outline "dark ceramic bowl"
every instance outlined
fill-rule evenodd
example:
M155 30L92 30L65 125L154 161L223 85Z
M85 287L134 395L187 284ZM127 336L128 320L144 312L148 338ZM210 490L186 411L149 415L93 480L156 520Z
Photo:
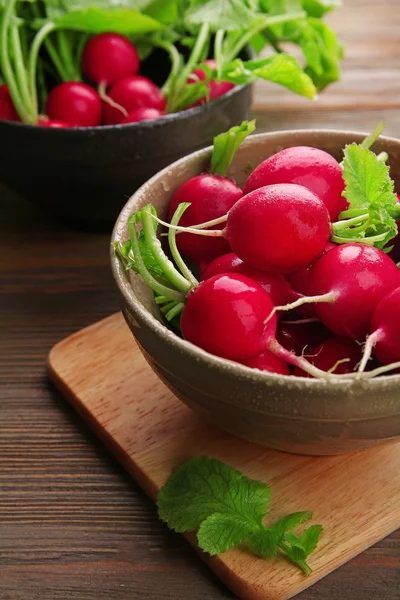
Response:
M53 213L77 225L111 229L118 214L132 193L151 177L172 162L194 151L211 144L214 136L247 118L251 102L251 86L237 86L224 96L202 106L166 116L157 120L124 125L59 130L37 127L0 120L0 137L3 141L0 152L0 181L25 198L44 207Z
M120 292L124 316L146 359L157 374L176 395L191 408L223 429L245 439L277 449L294 453L320 455L348 453L395 441L400 438L400 375L385 376L369 381L336 381L332 383L311 379L281 376L255 370L209 354L174 334L163 324L152 293L139 276L132 274L128 277L117 258L112 253L112 267L115 280ZM346 143L359 142L366 136L360 133L324 130L320 131L306 130L256 135L249 138L238 152L230 173L240 185L245 181L245 169L249 162L255 166L267 157L286 147L301 145L313 146L329 152L339 160ZM184 181L208 168L211 150L209 148L184 158L155 176L131 197L118 218L113 234L113 240L125 241L127 237L127 220L129 215L151 201L161 216L165 216L172 194ZM389 152L392 173L398 185L400 179L400 141L382 137L374 149Z

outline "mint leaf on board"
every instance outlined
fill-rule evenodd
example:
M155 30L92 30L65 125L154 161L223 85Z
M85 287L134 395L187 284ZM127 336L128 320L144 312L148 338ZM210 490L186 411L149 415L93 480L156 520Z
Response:
M247 61L236 59L224 67L221 78L237 85L252 83L258 78L264 79L281 85L300 95L310 98L315 98L317 92L312 80L303 70L296 58L284 53L280 53L264 58Z
M250 121L244 121L239 125L233 127L226 132L220 134L214 138L214 147L211 160L212 172L214 174L225 176L234 157L239 147L246 137L255 131L255 120Z
M369 242L382 249L397 235L398 228L396 223L400 218L400 205L397 201L397 197L394 191L394 183L390 176L389 167L377 157L374 153L360 145L354 143L345 147L343 165L343 175L346 186L343 194L349 203L349 208L339 215L339 219L350 219L350 227L346 228L346 220L334 225L334 232L345 241L349 238L353 241ZM358 218L358 222L353 221Z
M198 528L206 518L216 513L227 516L239 516L248 522L250 528L260 526L269 506L270 496L270 488L261 482L252 480L244 476L238 471L218 460L206 457L195 457L182 464L169 479L158 495L157 503L160 517L171 528L178 532L192 531Z
M188 8L185 12L185 18L188 24L200 25L205 23L210 25L213 32L221 29L228 31L244 30L252 25L258 15L248 7L243 0L190 0L190 4Z
M197 538L200 548L212 555L220 554L246 541L249 551L263 559L276 557L278 550L308 575L311 571L307 561L309 554L315 550L322 530L320 525L311 526L298 537L291 531L312 518L312 513L308 511L293 513L280 519L270 527L263 526L263 519L267 512L270 501L270 489L264 483L249 479L228 465L215 459L204 457L191 458L176 469L161 490L157 499L157 504L160 518L176 531L181 532L198 530Z
M91 6L85 9L72 11L53 19L56 26L61 29L67 29L96 34L111 31L125 35L140 35L157 31L163 28L163 24L148 16L134 9L117 8L108 10L104 10L95 6Z

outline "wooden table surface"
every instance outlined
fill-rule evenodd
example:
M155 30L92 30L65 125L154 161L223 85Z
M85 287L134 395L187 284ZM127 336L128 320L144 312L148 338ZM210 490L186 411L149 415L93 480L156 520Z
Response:
M46 378L45 362L49 349L61 338L117 310L118 306L108 262L108 235L89 234L71 230L2 189L0 196L0 270L1 274L0 327L0 600L133 600L137 599L212 600L234 597L207 569L181 537L170 532L158 520L154 506L75 414ZM345 0L345 7L329 19L348 46L342 81L332 87L314 104L265 84L257 87L254 102L254 112L258 118L259 130L297 128L309 126L371 130L381 117L386 121L388 134L400 137L400 13L397 0ZM398 600L400 592L400 535L398 531L300 595L298 600Z

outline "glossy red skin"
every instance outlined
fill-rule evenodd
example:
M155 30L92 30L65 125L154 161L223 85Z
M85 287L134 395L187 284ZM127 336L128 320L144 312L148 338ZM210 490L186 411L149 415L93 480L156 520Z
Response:
M266 349L267 339L274 336L276 325L276 319L274 315L265 326L264 322L273 310L273 304L268 294L256 282L245 276L237 274L220 274L202 282L188 294L187 301L180 320L182 334L185 339L210 353L223 358L241 362L259 354Z
M284 183L300 184L310 190L322 200L327 208L332 222L337 220L338 214L347 208L348 203L342 196L344 185L342 170L338 162L329 154L316 148L299 146L285 149L263 161L249 176L244 187L244 195L263 186Z
M121 124L137 122L156 119L161 117L165 114L163 111L153 108L142 107L135 110L128 114L128 116L122 119Z
M281 184L260 188L246 195L233 206L229 213L226 229L226 236L232 249L245 263L265 271L287 273L310 265L322 254L331 234L331 227L327 209L320 199L304 187L291 184Z
M225 81L218 82L215 80L211 80L208 85L209 91L209 98L205 97L198 100L189 107L189 108L202 105L208 101L211 101L222 96L235 87L233 83ZM198 69L194 69L193 73L196 77L191 79L191 78L188 79L188 83L195 83L196 79L203 81L205 80L206 74L204 70L200 68L196 68ZM204 61L205 65L206 64L213 70L216 66L216 61L213 59L209 59Z
M334 366L336 362L345 358L351 359L348 362L340 363L333 372L336 374L344 374L354 372L358 364L361 360L362 354L362 346L353 341L343 337L334 337L325 341L306 350L304 357L312 364L324 371L328 371ZM313 377L296 366L294 373L295 376L302 377Z
M372 318L371 331L379 333L379 340L375 346L373 352L379 362L385 365L400 361L400 287L398 287L380 301L375 310Z
M102 83L107 86L129 75L137 75L140 65L139 57L136 49L129 39L122 35L109 32L94 35L86 44L82 54L82 69L85 75L92 81L98 84Z
M166 103L161 91L152 81L145 77L135 75L126 77L114 83L108 92L108 96L127 111L128 114L139 108L145 107L148 108L154 108L164 112ZM104 123L107 125L120 123L124 117L121 111L104 102Z
M102 107L100 97L94 89L85 83L75 82L66 82L60 84L53 88L49 94L46 105L46 113L51 120L61 121L66 123L72 127L88 127L100 125L102 118Z
M70 128L70 126L66 123L62 121L47 119L39 119L38 124L39 126L43 127L59 129L66 128Z
M21 120L15 108L11 98L8 86L3 84L4 85L0 85L0 119L9 121L13 121L20 122Z
M267 350L264 352L242 363L243 364L249 367L258 369L262 371L285 375L290 375L290 372L288 364Z
M228 272L241 274L249 277L261 285L262 288L270 295L274 305L284 305L294 300L296 296L293 292L283 275L275 273L270 273L256 269L247 265L233 253L229 253L218 257L208 264L202 274L202 279L205 280L215 275Z
M187 208L178 224L185 227L199 224L225 215L242 196L242 190L231 180L220 175L202 174L192 178L183 184L175 193L170 203L168 217L170 222L178 205L183 202L190 202L191 206ZM198 263L203 262L208 262L221 255L230 252L229 242L224 237L216 238L206 237L188 233L179 233L176 238L178 248L184 255ZM222 229L224 225L214 226L214 229Z
M318 322L299 324L295 324L288 322L278 322L276 334L276 339L283 347L297 355L301 355L306 347L314 346L328 339L333 335L322 323Z
M362 341L371 330L371 319L377 305L383 297L400 285L400 271L392 260L379 249L361 244L350 243L338 246L325 254L316 262L311 271L308 289L308 295L313 296L333 292L339 293L337 299L331 303L319 303L315 305L318 316L325 326L337 335L343 336Z
M308 285L310 272L312 265L287 274L286 277L292 289L299 294L304 295L308 295ZM316 307L313 304L306 305L301 306L296 309L297 313L305 318L317 317ZM336 247L336 243L328 242L325 248L324 253Z

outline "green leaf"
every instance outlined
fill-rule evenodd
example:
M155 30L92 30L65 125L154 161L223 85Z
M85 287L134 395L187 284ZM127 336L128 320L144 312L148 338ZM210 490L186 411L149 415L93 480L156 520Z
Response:
M206 518L216 513L226 516L237 516L247 521L250 527L261 526L262 520L267 511L270 500L270 488L261 482L255 481L243 476L240 472L217 460L206 457L196 457L185 462L174 472L158 495L157 502L160 518L167 523L169 527L179 532L192 531L200 526Z
M256 129L255 120L250 121L243 121L241 125L233 127L226 132L220 134L214 138L214 148L211 159L212 173L225 176L234 157L240 145L244 140L249 135Z
M141 255L146 266L149 270L161 280L163 279L163 272L146 243L143 231L141 231L138 237L138 242ZM123 262L126 270L133 270L138 272L135 262L135 259L133 254L130 240L129 240L123 245L119 242L115 242L113 245L118 255Z
M119 8L108 10L104 10L95 6L91 6L86 9L71 11L55 19L54 22L59 28L75 30L94 34L109 31L126 35L140 35L156 31L162 29L163 25L154 19L135 10Z
M278 520L274 524L271 528L273 532L277 538L281 538L285 533L295 528L299 525L312 519L312 511L302 511L300 512L292 513Z
M315 98L316 94L316 89L310 77L305 73L297 60L293 57L285 53L281 53L264 58L244 62L240 59L236 59L224 67L222 75L222 79L238 84L253 83L258 77L281 85L299 94L309 98Z
M271 529L267 528L263 528L256 531L249 536L248 540L248 544L250 551L261 558L265 559L270 558L274 558L277 553L277 544L278 540L276 535Z
M174 107L175 111L183 110L189 107L195 103L199 100L204 98L208 98L209 93L209 89L207 85L206 81L202 81L198 81L193 83L187 83L183 86L179 92L179 96L176 100Z
M242 0L191 0L189 9L185 12L186 21L190 24L194 24L199 25L204 23L208 23L213 31L220 29L227 31L243 30L250 27L253 23L257 16L253 11L248 8Z
M305 575L308 576L311 574L311 569L306 561L307 556L303 549L296 546L288 546L283 540L278 543L279 547L290 560L300 568L301 568Z
M149 3L143 11L146 14L156 20L164 24L173 25L178 20L179 12L179 0L154 0Z
M321 18L327 13L335 9L340 7L342 4L341 0L303 0L303 7L306 12L312 17Z
M239 515L228 515L216 513L206 518L200 526L197 536L198 542L200 547L211 555L215 555L226 551L237 546L244 541L247 537L258 526Z
M345 242L347 237L353 240L358 236L360 241L368 241L369 237L377 248L384 248L397 234L397 227L396 222L400 216L400 208L394 189L394 182L390 177L389 168L385 163L379 160L373 152L354 143L345 147L343 166L343 175L346 186L343 194L349 203L349 208L338 218L354 217L362 219L362 215L366 214L365 225L361 224L356 228L350 227L346 229L346 221L334 225L334 230ZM381 239L374 241L375 236L380 236Z
M312 525L304 531L302 535L299 538L291 533L286 534L284 537L285 541L289 542L292 546L296 546L300 548L304 551L307 556L314 552L317 546L320 536L323 531L323 527L320 525Z

